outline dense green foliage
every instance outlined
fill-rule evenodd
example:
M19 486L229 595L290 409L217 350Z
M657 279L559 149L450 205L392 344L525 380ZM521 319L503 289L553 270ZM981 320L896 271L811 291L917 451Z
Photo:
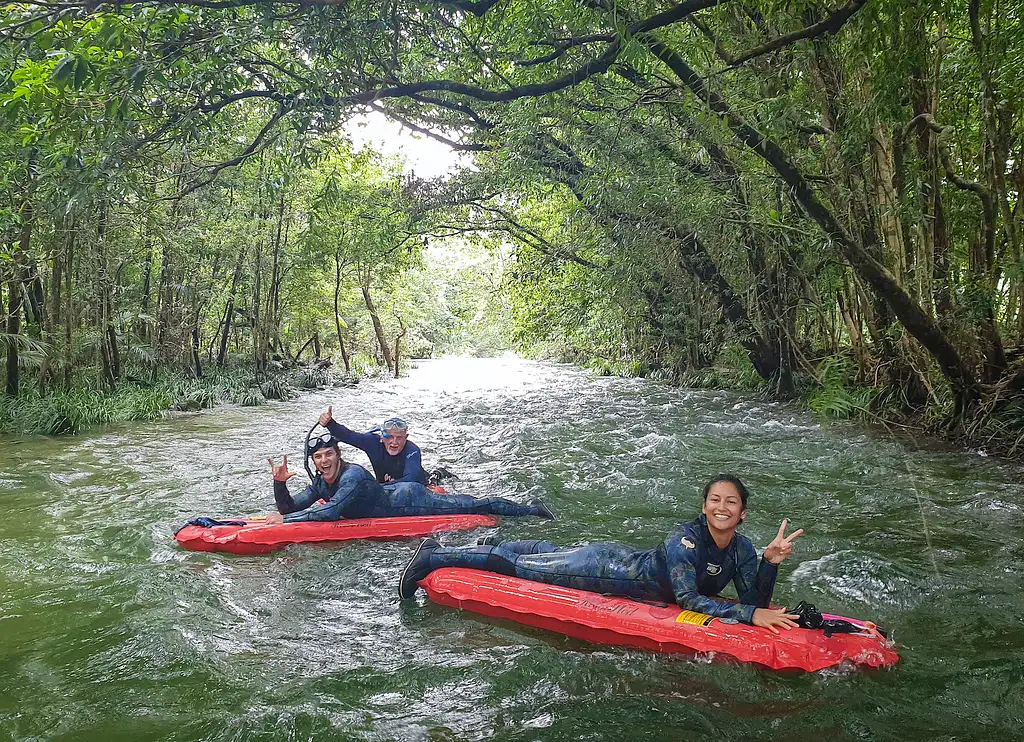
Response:
M74 1L4 6L6 82L0 92L7 199L3 264L8 286L8 388L20 358L40 358L36 379L72 381L73 370L93 364L113 387L130 361L194 368L226 358L213 347L219 338L262 368L273 354L292 354L305 338L375 350L389 367L396 335L423 349L455 345L439 327L462 331L486 317L512 320L518 345L546 344L572 359L598 358L611 368L697 381L740 353L766 385L783 396L811 388L813 405L830 416L881 408L917 415L997 449L1010 450L1022 434L1016 410L1024 393L1024 292L1019 195L1024 186L1023 88L1024 24L1019 8L991 1L850 0L846 3L712 0L524 3L494 0L275 3L228 0L107 5ZM401 179L391 163L350 151L338 134L353 114L369 106L474 156L474 167L445 183ZM423 240L469 235L514 248L499 300L483 289L496 275L492 267L458 275L423 263ZM469 281L481 303L460 308L460 281Z
M411 204L400 165L367 151L353 152L342 137L284 131L268 136L245 157L229 157L236 141L260 137L260 110L183 128L140 107L138 80L148 72L137 64L125 73L124 32L141 29L109 16L101 21L55 24L52 38L45 34L32 40L42 57L17 56L2 109L15 125L4 131L7 207L0 215L6 236L0 264L8 291L4 343L8 351L7 396L31 390L44 394L65 389L51 403L61 409L67 400L156 380L166 370L182 372L200 381L212 368L251 366L259 375L294 361L310 361L340 351L339 364L362 371L375 360L393 370L399 338L418 356L459 345L461 315L484 307L491 297L460 270L434 281L421 275L433 215ZM142 395L174 407L176 394L167 389ZM69 138L71 110L82 117L81 139ZM122 72L135 82L121 98L114 80ZM13 413L0 416L1 427L24 428ZM143 141L145 124L162 127L153 141ZM98 34L111 50L103 56L93 45ZM454 311L445 299L444 292L460 292ZM403 319L418 320L406 338ZM33 407L33 397L21 397L17 406ZM172 26L188 18L175 12ZM135 413L122 410L120 418L135 419ZM449 332L428 332L447 323Z
M305 373L287 377L276 376L259 383L250 374L237 372L210 375L200 379L165 378L146 385L126 385L113 392L83 388L45 393L29 392L17 397L0 397L0 423L5 429L54 435L75 434L89 426L128 421L148 421L160 418L168 410L187 412L210 408L221 403L258 406L270 399L287 400L294 396L298 387L309 383Z

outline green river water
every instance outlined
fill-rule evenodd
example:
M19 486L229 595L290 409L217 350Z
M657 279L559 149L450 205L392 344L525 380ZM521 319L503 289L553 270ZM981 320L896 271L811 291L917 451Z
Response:
M919 448L846 425L819 426L813 417L791 407L722 392L678 390L647 381L591 377L577 369L510 359L423 362L405 379L311 394L295 402L255 408L225 408L66 439L0 439L0 739L111 742L118 740L816 740L1024 740L1024 478L1020 467L972 453ZM543 537L563 544L612 539L649 547L699 510L699 486L719 470L739 472L754 492L744 532L763 548L784 516L807 531L781 569L775 602L814 601L822 610L874 620L892 631L903 661L894 670L776 673L749 666L603 647L431 605L424 597L399 604L395 584L415 541L295 547L262 558L196 553L176 549L171 535L182 522L200 514L226 516L267 511L273 503L266 457L287 452L300 472L301 437L328 403L339 420L365 430L393 413L407 416L428 467L443 463L461 475L461 491L546 499L560 516L555 522L506 519L498 531L510 537ZM461 545L483 533L446 535L444 542Z

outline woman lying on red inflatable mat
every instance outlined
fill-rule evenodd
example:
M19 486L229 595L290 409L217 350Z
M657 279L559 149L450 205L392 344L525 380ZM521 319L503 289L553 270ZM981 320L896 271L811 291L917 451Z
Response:
M795 627L798 616L769 608L779 564L792 554L792 542L804 532L800 529L786 537L787 521L783 521L775 539L766 547L759 565L752 542L735 531L746 515L749 492L737 476L726 474L713 478L704 488L702 514L694 521L680 525L656 548L641 550L611 541L577 548L562 548L545 541L488 542L473 547L445 548L432 539L424 539L403 572L398 590L401 598L412 597L420 581L432 571L444 567L464 567L588 591L645 600L677 603L681 608L768 628L774 632ZM738 604L715 598L732 580L739 598Z

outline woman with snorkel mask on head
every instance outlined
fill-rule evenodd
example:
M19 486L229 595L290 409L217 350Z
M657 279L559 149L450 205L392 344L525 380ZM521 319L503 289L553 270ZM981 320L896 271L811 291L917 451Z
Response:
M373 433L355 433L334 422L330 410L319 418L331 434L306 441L307 456L311 456L318 472L302 493L292 497L286 482L297 474L288 470L287 456L279 466L271 461L275 500L279 512L267 516L266 523L343 520L347 519L458 514L482 514L508 516L536 516L553 520L553 512L539 500L524 504L498 497L476 498L472 496L434 493L425 486L426 475L421 466L419 449L407 440L408 424L398 419L387 420L380 430L380 437ZM356 446L367 452L377 477L358 465L344 461L340 455L339 440ZM370 445L370 437L377 443L377 447Z

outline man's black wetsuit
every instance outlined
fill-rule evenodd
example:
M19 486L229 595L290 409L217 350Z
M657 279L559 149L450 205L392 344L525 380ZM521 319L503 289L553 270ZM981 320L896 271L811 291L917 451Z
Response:
M326 426L334 438L341 442L366 452L378 483L407 482L417 482L426 485L429 477L423 468L420 449L413 442L407 441L401 452L393 456L388 453L382 439L375 433L361 433L353 431L331 419ZM386 475L391 480L385 480Z
M538 505L525 505L501 498L476 498L468 495L436 494L418 482L402 482L381 486L367 470L357 464L344 464L344 469L336 482L331 486L319 475L299 495L292 497L285 482L274 480L274 495L279 512L284 515L285 522L322 521L376 517L464 514L486 514L512 516L545 516L547 511Z
M757 554L750 540L737 533L723 551L718 548L708 529L704 514L694 521L677 526L659 546L645 551L610 541L566 550L546 541L511 541L496 545L461 548L437 548L429 555L430 570L446 567L467 567L572 588L639 599L675 603L683 608L713 616L751 623L755 608L769 607L778 567L763 558L758 566ZM731 580L735 585L740 603L733 603L715 599Z

